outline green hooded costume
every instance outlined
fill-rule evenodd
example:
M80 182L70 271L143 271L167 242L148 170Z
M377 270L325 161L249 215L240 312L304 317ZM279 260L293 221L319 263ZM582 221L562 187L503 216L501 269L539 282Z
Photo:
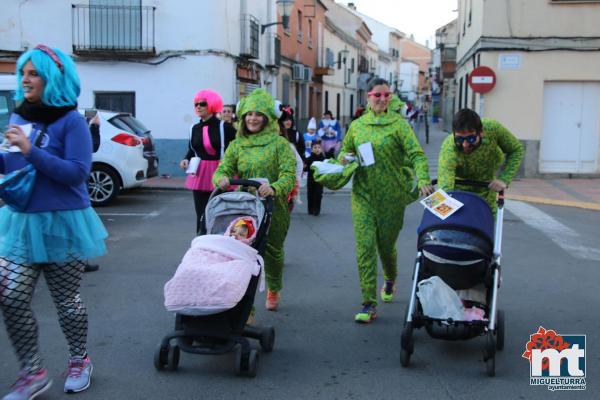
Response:
M471 153L467 155L462 150L457 148L454 141L454 135L449 135L442 144L438 161L438 187L444 190L464 190L477 193L485 199L495 215L497 209L496 192L485 188L479 188L459 185L455 185L455 179L459 179L483 181L491 181L496 179L496 173L504 162L504 167L498 178L509 186L520 165L524 154L523 146L515 136L498 122L492 119L482 118L483 132L481 144Z
M402 226L405 208L413 199L410 193L413 184L408 178L404 167L406 158L412 163L418 179L418 187L430 184L427 159L409 124L398 114L392 111L377 115L369 108L364 115L352 123L344 139L338 160L348 153L357 154L359 144L370 142L373 149L375 163L369 166L358 166L353 178L352 197L352 215L356 244L356 252L363 303L377 305L377 252L381 260L385 280L395 280L397 275L397 261L396 242Z
M279 129L274 108L274 101L270 94L263 89L257 89L240 101L238 112L241 118L242 125L245 114L252 111L261 113L267 117L268 121L267 125L261 132L242 135L239 129L236 139L230 143L218 168L213 177L213 182L216 187L220 179L224 177L229 178L236 176L241 179L260 178L267 178L275 192L273 217L268 236L265 255L264 255L267 286L272 292L279 292L282 287L282 274L284 263L284 243L290 223L290 215L288 211L287 197L293 188L295 182L296 158L287 140L279 135Z

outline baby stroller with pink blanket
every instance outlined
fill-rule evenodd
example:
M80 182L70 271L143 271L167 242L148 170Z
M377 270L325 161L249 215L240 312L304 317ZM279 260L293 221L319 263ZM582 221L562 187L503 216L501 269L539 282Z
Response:
M240 293L241 299L232 308L224 309L218 305L212 305L213 309L194 309L190 307L180 307L175 313L175 330L166 335L159 344L154 355L154 365L157 370L167 368L174 371L178 368L181 351L196 354L217 355L235 351L235 368L237 373L253 377L257 375L258 351L250 346L249 338L258 339L263 352L270 352L274 345L275 333L273 327L260 327L254 324L248 326L246 323L252 311L256 290L262 277L262 265L258 265L252 274L248 274L249 280L245 292ZM273 200L271 196L261 200L257 194L247 192L249 187L259 188L261 182L249 180L231 180L231 184L240 186L242 191L221 192L217 187L213 192L205 210L200 235L192 242L192 246L181 263L186 263L186 259L192 250L201 251L213 248L209 246L229 240L235 245L231 249L240 249L247 255L254 256L258 263L262 261L272 214ZM258 225L250 248L245 244L223 235L234 221L242 217L251 217ZM245 251L235 246L246 246ZM170 281L165 287L165 295L168 288Z

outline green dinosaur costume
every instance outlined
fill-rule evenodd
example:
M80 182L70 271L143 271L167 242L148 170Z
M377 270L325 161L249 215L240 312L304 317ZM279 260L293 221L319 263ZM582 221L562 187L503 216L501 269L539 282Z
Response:
M275 192L273 217L268 236L264 258L267 287L274 292L279 292L282 287L282 274L284 263L284 243L290 223L290 216L288 211L287 196L294 186L295 180L296 158L287 140L279 135L279 130L274 109L274 101L270 94L263 89L257 89L240 102L238 112L243 121L245 114L251 111L259 112L267 116L268 124L262 131L244 136L239 130L235 140L231 142L226 151L222 160L213 177L213 182L216 186L220 178L226 177L230 178L236 176L241 179L260 178L267 178Z
M388 112L377 115L369 109L364 115L352 123L344 139L338 160L348 153L357 154L359 145L368 142L372 145L375 161L374 165L358 167L354 175L352 191L352 215L356 244L356 253L363 300L364 304L377 304L377 252L382 262L385 280L394 280L397 275L397 263L396 241L402 227L405 207L411 202L410 190L412 185L403 171L405 155L410 160L416 172L419 187L430 184L427 159L409 124L398 113Z
M504 162L504 168L497 178L509 185L518 169L524 154L523 146L515 136L497 121L490 119L482 118L483 132L481 144L471 153L467 155L463 151L456 147L453 135L449 135L444 141L439 154L438 167L438 187L444 190L464 190L476 193L483 197L491 208L495 215L497 209L496 198L496 192L488 189L459 185L455 185L455 179L460 179L484 181L491 181L495 179L498 171Z

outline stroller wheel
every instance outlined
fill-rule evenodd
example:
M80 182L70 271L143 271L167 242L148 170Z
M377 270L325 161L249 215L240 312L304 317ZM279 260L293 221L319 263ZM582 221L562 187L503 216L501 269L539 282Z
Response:
M491 331L488 331L486 335L485 341L484 354L484 360L487 361L487 360L495 357L496 349L496 339L494 335Z
M259 356L257 350L253 349L252 349L248 355L247 365L248 367L246 372L249 377L255 377L257 373L258 358Z
M498 309L497 313L496 330L496 350L502 351L504 347L505 331L505 316L504 311Z
M235 356L236 360L235 369L237 374L241 375L245 374L250 377L254 377L256 376L258 360L258 353L255 349L251 349L249 353L244 353L241 345L237 345L235 352L236 352Z
M165 365L167 364L167 358L169 351L169 347L164 347L163 348L162 343L159 343L154 353L154 365L157 371L158 370L163 370Z
M411 356L414 350L414 345L412 335L413 328L412 327L412 323L408 322L404 327L401 336L401 346L400 361L402 366L405 367L409 366Z
M178 368L179 363L180 359L180 347L177 345L170 347L168 351L167 364L168 368L172 371L176 371Z
M267 353L272 351L274 346L275 336L275 331L273 327L267 327L269 328L265 328L262 332L259 340L262 350Z

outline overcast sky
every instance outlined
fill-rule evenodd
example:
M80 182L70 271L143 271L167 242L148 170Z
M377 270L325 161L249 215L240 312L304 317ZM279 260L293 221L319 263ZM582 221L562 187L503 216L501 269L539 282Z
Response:
M344 1L336 0L337 3L347 4L348 2L352 2L356 5L357 11L362 13L387 25L395 28L403 32L409 36L413 34L416 41L423 44L429 39L429 46L434 48L435 38L435 30L456 18L458 13L452 11L457 9L458 0L342 0Z

